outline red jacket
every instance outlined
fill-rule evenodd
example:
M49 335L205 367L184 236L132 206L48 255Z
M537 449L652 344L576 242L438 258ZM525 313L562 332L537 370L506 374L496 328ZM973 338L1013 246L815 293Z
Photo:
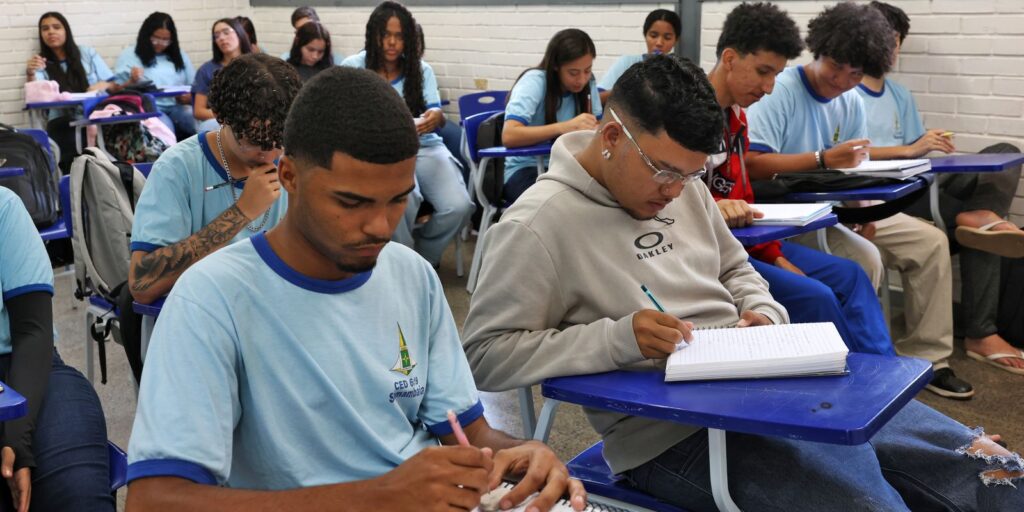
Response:
M723 162L711 171L707 179L709 188L715 200L726 199L741 199L750 204L754 204L754 195L745 168L744 157L750 147L745 113L738 105L727 109L728 120L720 153L712 156L712 161L717 160ZM772 264L782 255L780 242L772 241L747 248L748 253L757 260Z

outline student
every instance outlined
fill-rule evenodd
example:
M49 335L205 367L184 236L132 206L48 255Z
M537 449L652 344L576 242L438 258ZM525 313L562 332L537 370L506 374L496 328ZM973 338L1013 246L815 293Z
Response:
M828 8L810 21L806 42L815 59L810 64L788 68L778 76L774 90L748 109L750 150L745 161L752 180L768 179L775 174L827 168L855 167L869 154L866 117L861 97L853 91L865 73L879 74L889 70L894 39L883 16L870 6L844 2ZM899 270L903 285L906 334L894 344L899 354L923 358L934 363L934 375L927 389L943 397L968 400L974 393L972 385L956 376L947 361L953 346L951 266L946 236L934 227L910 216L900 213L885 219L851 229L841 225L827 229L828 243L834 255L854 260L864 268L876 287L880 284L885 266Z
M420 205L418 201L410 201L403 223L395 232L396 241L413 247L437 269L445 249L461 228L472 211L473 207L456 161L435 132L444 122L439 91L433 68L419 57L414 17L404 6L395 2L385 1L378 5L371 14L366 27L365 50L344 60L342 66L370 69L390 83L403 98L416 120L417 129L421 139L416 165L417 186L422 198L433 206L433 212L428 220L413 231Z
M463 155L461 146L462 142L462 130L459 123L447 122L447 118L442 118L442 125L438 133L442 138L445 146L451 154L455 157L459 164L464 181L468 181L470 168ZM425 37L421 24L417 23L416 28L418 45L417 46L419 56L422 60L426 50Z
M996 173L939 174L940 198L939 206L950 235L960 242L961 305L965 327L964 343L968 356L1012 373L1024 374L1024 353L1010 345L997 331L999 303L1001 257L1024 257L1024 231L1002 218L1007 215L1020 178L1021 168L1017 167ZM868 134L874 146L872 157L885 158L919 158L931 151L951 152L955 150L951 137L942 129L925 130L913 97L907 89L884 74L876 76L865 75L857 90L865 104L868 117ZM896 35L894 62L910 27L909 18L900 8L877 1L869 4L885 16ZM928 219L932 218L929 196L925 196L908 209L909 213ZM981 152L999 152L1004 144L987 148ZM1005 149L1015 152L1020 151L1011 146Z
M570 133L555 141L550 170L507 211L486 238L482 270L464 328L464 346L479 389L495 391L535 384L546 378L617 370L655 371L682 339L692 340L694 326L779 324L788 320L785 309L771 298L767 285L747 262L746 252L732 236L707 188L699 182L706 157L718 148L724 124L714 92L698 66L674 56L654 56L629 68L615 85L599 130ZM850 510L853 503L884 511L935 508L937 499L957 510L1017 510L1024 506L1024 493L1007 485L986 486L978 475L1006 485L1021 477L1020 457L915 400L903 408L867 444L844 446L729 432L729 479L733 498L741 509L801 511ZM687 510L718 511L711 494L706 431L695 426L587 409L588 420L604 438L603 454L613 473L623 475L632 486ZM649 285L668 312L654 311L640 284ZM1007 463L987 463L982 455L1006 456ZM970 456L956 452L961 446Z
M307 23L312 22L321 23L316 10L312 7L306 6L302 6L295 9L291 16L291 24L296 32ZM332 63L335 65L340 65L344 59L344 55L336 51L331 54L333 59ZM289 50L280 55L281 60L288 60L291 53Z
M219 248L272 227L284 216L288 197L281 192L275 163L281 154L285 116L301 84L293 68L279 59L263 54L251 54L234 60L216 75L210 88L209 105L223 129L213 132L202 132L173 146L156 161L136 208L131 244L132 254L128 284L135 301L149 303L167 294L185 269Z
M419 139L408 108L387 84L365 70L336 68L321 73L303 88L288 116L280 178L292 198L286 218L276 228L214 254L185 273L164 306L152 341L130 445L128 510L189 509L250 510L253 503L274 511L297 507L317 511L449 509L470 510L507 474L525 476L507 500L515 504L539 489L541 495L529 504L545 511L568 489L576 510L583 509L585 493L579 481L569 479L567 469L544 443L516 440L488 426L440 282L433 270L411 250L388 241L412 192ZM456 411L469 443L460 443L445 411Z
M593 129L602 113L602 105L592 73L592 65L597 51L589 35L579 29L565 29L556 33L548 43L544 56L538 67L529 69L520 75L508 95L502 137L503 145L510 148L529 146L545 142L572 131ZM503 197L509 205L536 181L539 171L534 157L510 157L505 159ZM549 161L545 156L544 165Z
M117 78L121 83L128 85L147 80L159 87L191 85L194 79L195 71L187 54L181 49L175 24L170 15L160 12L154 12L147 17L139 31L135 46L127 48L122 52L115 67ZM158 98L156 104L162 115L161 120L172 130L186 138L195 134L195 122L192 112L190 94L184 94L173 98Z
M602 103L604 103L610 95L613 85L627 68L651 55L668 54L672 52L681 31L681 21L678 15L674 11L663 9L657 9L650 12L644 22L643 31L647 52L639 55L623 55L611 66L598 84Z
M212 28L212 47L213 59L203 64L197 71L192 90L194 115L197 122L196 130L200 132L217 130L219 126L213 111L208 104L211 84L216 73L222 68L238 57L252 52L251 46L247 36L237 20L230 18L224 18L215 22Z
M57 82L62 92L104 91L113 84L114 74L105 62L93 48L75 43L70 26L64 16L58 12L46 12L40 18L38 24L38 33L40 53L29 58L26 67L26 79L30 82L36 80L52 80Z
M44 246L21 200L7 188L0 187L0 288L3 298L0 308L0 380L27 398L27 416L4 422L0 442L0 466L6 484L0 486L0 510L45 512L78 511L115 511L115 502L109 491L109 471L105 421L99 399L89 382L75 369L64 364L55 349L52 313L53 275Z
M758 214L756 205L751 207L754 197L743 160L749 144L746 117L742 111L773 90L776 75L784 69L786 62L799 56L803 47L798 28L785 12L770 3L743 4L735 8L727 17L715 50L719 60L708 76L724 114L726 123L720 150L708 160L717 164L705 178L728 227L748 226ZM823 253L792 242L772 241L747 249L753 266L768 282L773 297L787 308L793 323L829 321L835 324L841 336L852 351L895 355L884 316L871 281L855 262Z
M333 66L330 35L326 28L316 21L304 25L297 30L287 62L295 68L304 83L321 71Z
M236 16L235 19L245 32L250 44L253 53L264 53L262 49L258 46L256 31L253 23L251 19L245 16Z

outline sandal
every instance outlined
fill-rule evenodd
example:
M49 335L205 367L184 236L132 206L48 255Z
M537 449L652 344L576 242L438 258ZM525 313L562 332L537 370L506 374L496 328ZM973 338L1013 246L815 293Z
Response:
M1024 360L1024 352L1017 348L1015 353L997 353L985 356L973 351L967 350L966 355L970 358L998 368L1011 373L1019 375L1024 375L1024 369L1005 365L998 362L997 360L1007 358Z
M977 228L964 226L958 226L955 231L955 239L963 246L1009 258L1024 258L1024 231L1019 230L1005 231L993 231L992 228L1000 224L1010 223L1004 219Z

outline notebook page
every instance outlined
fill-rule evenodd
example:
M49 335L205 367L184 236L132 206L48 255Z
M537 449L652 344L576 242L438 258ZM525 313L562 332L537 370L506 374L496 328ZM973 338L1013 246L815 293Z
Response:
M667 368L696 366L709 367L727 367L745 363L792 359L801 357L830 356L848 351L832 323L812 323L808 324L791 324L725 329L697 330L689 346L673 353L668 359Z
M504 482L496 488L482 497L480 506L476 507L472 512L496 512L501 510L499 506L501 498L510 491L515 484L510 482ZM595 502L590 502L583 512L627 512L620 508L613 506ZM561 499L549 510L552 512L574 512L570 504L565 499ZM507 512L525 512L529 504L537 495L536 493L525 500L520 505L507 510Z
M831 204L805 203L788 204L786 203L779 203L775 204L754 204L750 206L754 209L764 213L764 217L760 219L755 219L754 223L776 220L785 220L804 219L825 212L831 211Z
M869 160L863 162L855 168L841 168L837 170L848 172L865 172L888 171L906 169L923 165L930 165L930 159L916 159L900 160Z

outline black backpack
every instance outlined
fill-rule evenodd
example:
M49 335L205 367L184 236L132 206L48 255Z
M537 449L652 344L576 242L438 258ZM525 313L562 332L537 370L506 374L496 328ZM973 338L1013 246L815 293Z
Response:
M504 159L500 158L490 159L486 169L480 169L482 176L482 187L486 200L495 205L501 205L503 201L504 169ZM483 149L502 145L502 133L504 122L504 112L494 114L480 124L477 133L477 145L479 149ZM481 211L481 207L476 210Z
M48 152L30 135L17 132L10 126L0 124L0 167L19 167L24 169L24 174L0 179L0 186L11 189L19 196L29 212L33 221L37 227L50 226L59 219L59 200L58 183L59 177L51 162Z

